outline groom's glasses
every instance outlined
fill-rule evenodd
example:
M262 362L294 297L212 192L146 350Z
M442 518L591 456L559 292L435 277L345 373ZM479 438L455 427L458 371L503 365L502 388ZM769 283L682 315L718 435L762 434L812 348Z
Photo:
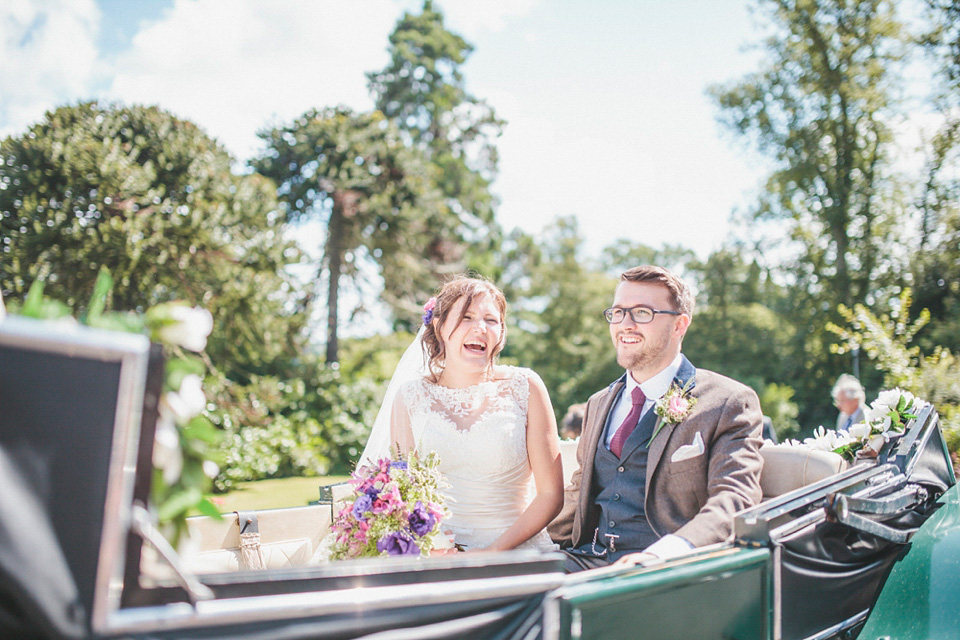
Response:
M628 309L617 307L612 307L604 310L603 315L607 322L611 324L620 324L624 319L626 314L629 313L634 323L641 324L645 324L653 321L656 314L684 315L680 312L669 310L657 310L645 305L641 305Z

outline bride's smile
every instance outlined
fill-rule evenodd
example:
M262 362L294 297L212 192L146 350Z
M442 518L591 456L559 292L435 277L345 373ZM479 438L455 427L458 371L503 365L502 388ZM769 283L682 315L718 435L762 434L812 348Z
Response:
M445 351L443 379L442 383L447 386L468 386L482 381L488 378L491 372L492 361L503 334L503 318L495 301L489 295L478 295L471 300L465 309L466 297L460 298L455 304L441 326L439 332L444 344Z

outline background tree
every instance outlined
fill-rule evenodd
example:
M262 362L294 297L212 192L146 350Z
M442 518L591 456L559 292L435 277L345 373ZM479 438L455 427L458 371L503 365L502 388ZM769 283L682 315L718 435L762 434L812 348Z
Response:
M754 217L779 222L796 248L794 260L785 264L784 279L790 286L789 309L776 310L795 322L794 360L803 367L792 373L799 382L798 395L803 405L815 409L804 416L808 421L823 420L830 381L846 368L844 361L830 358L824 321L835 318L838 304L880 305L897 286L903 266L894 260L902 253L890 249L910 212L891 167L892 135L888 122L897 112L898 71L904 44L901 25L895 18L893 3L886 0L764 0L757 4L770 21L773 32L763 45L769 56L764 68L731 86L712 88L723 123L761 149L776 165Z
M932 317L929 325L918 339L928 352L938 344L960 352L960 180L957 176L960 165L960 51L960 6L956 2L926 0L927 28L918 41L924 46L935 66L939 82L931 97L934 107L941 116L942 124L928 144L925 175L916 205L920 215L920 242L912 261L912 267L915 308L928 310Z
M77 309L89 301L100 267L105 267L117 281L106 302L108 309L141 311L158 303L178 298L210 309L217 328L206 351L229 376L246 375L272 361L298 351L303 323L297 291L283 269L300 259L294 244L283 240L272 183L256 175L233 174L231 156L199 128L155 107L128 107L92 102L58 108L21 136L6 138L0 145L0 253L0 284L7 299L22 299L34 280L45 279L45 294Z
M384 278L396 283L421 284L423 280L423 262L417 258L438 250L430 238L431 223L437 219L438 198L430 175L432 168L418 151L405 145L396 127L379 112L357 114L343 107L308 111L291 124L259 133L267 143L266 153L251 163L260 173L276 180L283 211L288 220L299 221L313 218L322 221L326 234L322 263L327 282L327 335L326 362L337 363L341 277L355 277L364 252L375 259Z
M433 251L428 263L436 281L454 272L475 269L487 275L497 267L491 258L503 236L494 217L495 200L489 189L497 169L497 151L493 141L500 135L503 123L488 104L468 93L461 68L474 48L460 36L446 29L443 14L426 0L420 14L404 13L389 38L390 61L384 69L368 74L369 87L377 109L396 124L409 144L418 149L436 169L430 174L442 198L443 207L432 221L429 230ZM426 292L407 292L406 297L391 295L397 284L387 279L386 286L400 326L412 329L403 319L414 318Z
M583 256L583 239L579 232L576 218L559 218L540 238L538 253L523 267L528 277L524 284L515 288L518 298L512 300L510 312L516 329L511 328L504 357L535 370L543 379L549 391L558 422L571 404L585 401L589 395L609 384L624 372L616 363L607 325L601 314L612 299L616 280L595 269L588 268Z
M300 253L285 235L272 181L256 174L233 174L231 157L192 123L178 119L160 109L89 103L59 108L23 134L0 142L0 199L0 284L8 301L21 304L30 285L44 278L45 293L85 318L100 268L114 274L116 283L98 304L115 311L140 311L175 298L211 310L215 325L207 344L206 398L217 408L208 415L225 433L215 457L222 463L216 486L226 488L239 479L324 473L332 469L345 470L375 406L373 384L342 379L336 370L324 366L310 351L303 331L305 299L286 271L299 262Z
M789 356L794 327L765 303L774 303L782 295L753 260L749 263L740 251L732 248L714 251L705 262L692 261L687 265L698 292L694 320L684 340L684 351L697 366L717 371L751 386L760 394L768 383L784 383L788 379L783 373L796 368Z

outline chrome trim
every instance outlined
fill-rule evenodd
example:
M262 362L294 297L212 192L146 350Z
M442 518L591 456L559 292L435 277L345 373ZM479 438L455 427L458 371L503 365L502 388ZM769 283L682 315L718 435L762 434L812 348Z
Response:
M546 596L541 608L543 635L543 640L559 640L560 634L560 625L559 621L560 615L559 594L555 591Z
M773 587L773 640L782 640L782 569L781 564L782 546L778 544L773 546L772 553L773 577L772 575Z
M111 613L119 609L123 587L127 536L130 529L131 510L135 480L149 352L149 340L143 335L142 351L124 354L122 363L113 441L105 502L103 529L91 620L94 631L107 626L107 620Z
M153 525L146 508L138 502L132 507L131 531L141 537L142 540L152 545L157 552L173 572L178 583L186 592L191 602L214 599L215 595L211 589L199 581L194 575L183 568L178 555L171 545Z
M527 596L552 590L562 584L563 573L548 573L507 577L380 587L359 588L200 601L195 604L179 603L163 606L122 609L111 617L109 632L114 633L129 633L234 624L249 624L264 621L323 616L338 613L362 613L372 611L488 599Z
M869 608L845 620L804 639L805 640L825 640L834 636L838 633L850 628L866 619L869 613Z
M121 355L132 352L147 352L149 348L149 340L145 335L104 330L59 320L39 320L8 315L0 324L0 343L16 347L23 347L43 352L82 357L91 357L109 361L118 361Z

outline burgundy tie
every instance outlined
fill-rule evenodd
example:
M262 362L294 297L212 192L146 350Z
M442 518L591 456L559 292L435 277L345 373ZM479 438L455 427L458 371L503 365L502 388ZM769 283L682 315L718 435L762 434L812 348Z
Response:
M644 393L638 385L632 392L632 408L615 434L610 444L610 450L619 458L622 452L623 446L625 442L637 425L646 399Z

